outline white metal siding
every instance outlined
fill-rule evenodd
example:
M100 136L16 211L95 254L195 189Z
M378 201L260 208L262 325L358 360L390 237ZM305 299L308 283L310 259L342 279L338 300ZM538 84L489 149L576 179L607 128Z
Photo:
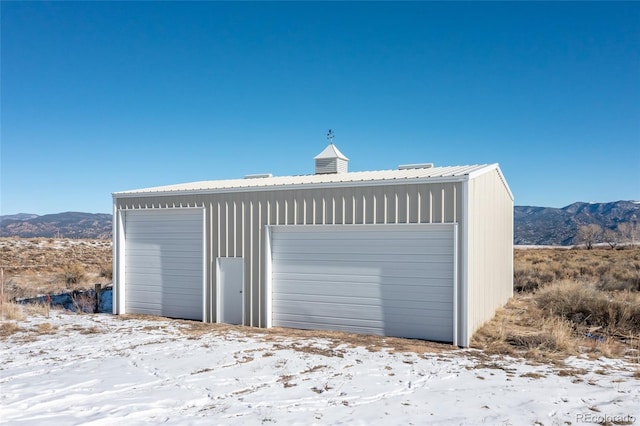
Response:
M127 211L124 219L125 235L125 312L159 315L168 317L201 320L203 313L203 209L159 209L157 210L137 210Z
M217 257L244 257L244 325L265 327L267 323L265 281L266 276L264 230L264 225L321 225L344 224L402 224L457 223L461 222L462 200L461 182L425 184L400 181L393 185L308 189L293 189L288 190L186 195L177 190L175 194L165 196L150 194L146 197L116 199L117 209L161 209L167 207L205 205L208 224L207 232L208 258L213 266ZM216 282L216 268L212 267L207 274L209 293L206 321L215 321L217 317Z
M204 206L205 212L206 266L205 321L216 321L217 312L215 259L219 257L242 257L244 261L243 323L252 326L265 326L269 325L270 299L268 295L270 268L266 225L289 225L457 224L458 264L457 275L460 285L457 299L459 311L458 344L468 346L470 334L492 315L495 308L510 296L512 274L513 198L497 166L474 166L438 167L427 169L397 170L199 182L114 194L114 313L124 313L124 270L124 217L134 210L146 211L176 207Z
M468 216L468 271L467 322L465 329L468 334L461 339L461 345L467 346L476 330L493 317L497 308L504 305L513 294L513 199L500 173L496 169L469 180L469 197Z
M338 225L272 227L271 237L273 325L307 329L326 329L453 342L454 311L453 305L455 278L455 224L435 225Z

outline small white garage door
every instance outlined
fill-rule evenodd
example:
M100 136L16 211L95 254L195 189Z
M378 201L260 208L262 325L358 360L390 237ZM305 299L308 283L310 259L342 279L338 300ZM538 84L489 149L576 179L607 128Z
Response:
M272 269L272 325L277 326L307 329L324 329L449 342L453 342L454 293L456 228L454 224L400 225L333 225L272 227L271 239Z
M202 209L159 209L157 210L128 210L125 215L125 312L157 315L176 318L203 320L203 216Z

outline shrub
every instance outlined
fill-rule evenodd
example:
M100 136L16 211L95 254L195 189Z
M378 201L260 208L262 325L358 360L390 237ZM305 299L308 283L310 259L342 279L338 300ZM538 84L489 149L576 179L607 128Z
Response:
M91 313L95 312L96 302L95 297L91 297L85 293L81 293L73 297L73 302L76 308L79 312L86 313Z
M113 276L113 266L112 262L101 262L99 266L99 276L105 278L109 280L112 280Z
M640 332L640 294L630 292L607 292L599 291L594 283L584 283L573 280L563 280L541 289L536 295L535 299L539 307L548 315L563 318L577 325L593 327L600 327L610 334L629 333L635 333Z
M9 322L4 322L0 323L0 337L6 337L24 330L20 326L14 322L11 322L7 321Z
M58 327L49 323L42 323L37 326L36 333L41 335L50 334L54 334L58 331L57 330Z
M573 329L570 323L564 319L556 318L549 318L542 321L540 325L541 327L540 331L529 333L510 333L505 336L505 341L515 347L530 350L538 350L556 352L569 352L575 350L576 346Z
M86 277L86 272L85 268L82 264L76 263L70 263L63 265L60 269L63 279L66 284L78 284L82 282Z
M25 315L21 306L15 303L7 302L3 301L0 305L0 319L5 320L16 320L20 321L25 319Z

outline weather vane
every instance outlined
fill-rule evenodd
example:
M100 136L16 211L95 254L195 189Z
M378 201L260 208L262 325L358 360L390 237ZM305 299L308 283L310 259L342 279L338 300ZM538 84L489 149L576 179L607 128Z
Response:
M330 130L329 128L327 135L327 138L331 144L333 143L333 139L335 135L331 128Z

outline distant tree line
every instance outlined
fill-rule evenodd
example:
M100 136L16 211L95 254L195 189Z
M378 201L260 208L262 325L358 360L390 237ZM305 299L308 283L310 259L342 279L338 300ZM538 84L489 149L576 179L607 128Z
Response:
M640 243L640 228L636 222L619 223L615 229L604 228L600 225L594 224L583 225L579 227L576 237L576 243L580 244L584 244L587 249L592 249L595 244L599 244L606 243L614 250L618 244L629 244L634 245Z

